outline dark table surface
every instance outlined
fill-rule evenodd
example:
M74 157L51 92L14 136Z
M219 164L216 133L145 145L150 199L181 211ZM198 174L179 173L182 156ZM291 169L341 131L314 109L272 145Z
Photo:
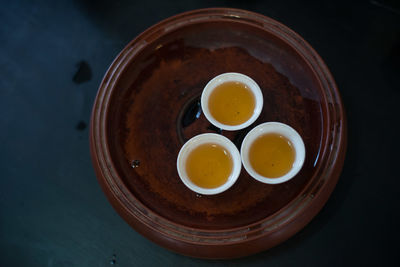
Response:
M281 1L150 1L0 1L0 262L0 266L174 266L186 265L283 266L395 265L397 261L399 233L400 176L398 172L399 148L398 136L400 57L400 10L396 1L331 1L327 2ZM286 242L268 251L238 260L212 261L189 258L166 250L142 237L123 221L109 204L96 179L89 154L88 127L92 104L102 78L113 59L128 42L148 27L174 14L193 9L216 6L243 8L271 17L289 26L311 44L326 62L337 82L348 115L348 150L344 168L336 188L322 211L301 231Z

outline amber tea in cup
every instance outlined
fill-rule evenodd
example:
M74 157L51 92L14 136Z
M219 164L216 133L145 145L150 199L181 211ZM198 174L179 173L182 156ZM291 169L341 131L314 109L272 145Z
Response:
M249 159L251 165L257 173L265 177L275 178L280 177L288 173L292 167L294 162L295 156L295 152L293 145L289 139L282 135L277 133L268 133L257 138L252 144L249 151Z
M234 125L238 125L243 123L250 119L253 114L255 107L255 96L246 84L236 81L232 81L223 83L217 86L209 96L208 104L209 110L212 116L218 121L224 124L233 126Z
M189 178L196 185L203 188L215 188L222 185L227 182L228 178L232 171L233 164L231 155L225 148L218 144L214 143L207 143L198 146L191 151L186 161L186 171Z

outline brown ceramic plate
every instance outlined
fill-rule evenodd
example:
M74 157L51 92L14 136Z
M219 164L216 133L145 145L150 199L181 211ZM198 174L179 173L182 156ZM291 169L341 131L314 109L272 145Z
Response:
M346 123L341 99L331 74L319 56L301 37L285 26L267 17L244 10L217 8L191 11L169 18L148 29L127 45L111 65L100 87L93 107L90 138L93 163L100 184L115 209L137 231L160 245L179 253L196 257L213 258L230 258L239 257L265 250L287 239L307 224L324 205L336 184L344 161L346 138ZM201 196L191 191L180 181L176 168L176 159L180 148L185 141L195 135L206 132L221 132L209 124L199 108L199 99L203 88L210 79L223 72L238 72L248 75L260 85L264 96L264 108L258 120L248 129L231 132L221 131L239 147L246 133L257 124L269 121L278 121L288 124L298 131L304 140L306 148L306 161L300 173L290 181L279 185L262 184L251 178L244 169L235 185L225 192L212 196Z

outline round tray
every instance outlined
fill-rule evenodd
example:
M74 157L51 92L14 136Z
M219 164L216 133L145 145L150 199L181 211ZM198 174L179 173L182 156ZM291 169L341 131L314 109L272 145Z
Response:
M90 137L92 159L98 179L105 193L118 213L137 231L158 244L179 253L196 257L211 258L231 258L249 255L269 248L287 239L306 225L324 205L335 186L343 164L346 144L346 124L343 106L333 78L320 57L301 37L285 26L267 17L244 10L219 8L189 11L167 19L148 29L127 45L111 65L100 86L93 108ZM267 121L279 121L292 126L303 138L306 148L306 158L303 168L297 176L288 182L277 185L262 184L249 176L243 168L238 181L228 190L218 195L209 196L199 195L191 191L180 181L176 168L176 159L180 148L184 142L195 135L206 132L217 132L229 138L239 147L245 135L252 127ZM211 78L225 72L238 72L248 75L260 85L264 96L264 108L258 120L248 128L240 131L222 131L212 126L202 114L199 102L202 89Z

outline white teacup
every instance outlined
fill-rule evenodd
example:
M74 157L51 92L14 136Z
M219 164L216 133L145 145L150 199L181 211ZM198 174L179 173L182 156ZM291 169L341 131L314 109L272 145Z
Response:
M226 190L232 186L236 181L239 176L241 169L241 161L240 154L238 150L234 144L227 138L221 135L212 133L204 133L196 136L187 141L182 147L178 155L177 162L177 170L180 178L185 185L191 190L200 194L209 195L217 194L222 192ZM199 186L192 182L192 181L188 175L186 168L186 162L191 152L198 147L204 144L216 144L220 146L228 153L229 153L232 161L232 167L231 172L227 179L225 183L217 187L211 188L204 188Z
M304 163L305 157L305 148L304 143L300 135L291 127L285 124L277 122L269 122L258 125L254 128L247 134L242 143L241 148L241 156L243 165L247 172L255 179L261 182L269 184L277 184L285 182L291 179L299 172L302 167ZM285 174L279 177L274 178L268 177L261 175L255 171L250 162L249 157L249 151L254 141L260 137L270 133L275 133L287 138L291 143L295 152L295 156L294 161L290 170Z
M201 98L201 105L203 113L210 123L219 128L225 130L233 131L245 128L252 124L259 116L262 110L263 106L263 96L260 88L254 80L247 76L243 74L231 72L219 75L210 80L207 84L203 90ZM255 103L254 111L249 119L242 123L237 125L228 125L221 122L214 118L210 111L209 106L209 100L210 96L215 89L220 85L227 82L238 82L244 84L250 90L254 97Z

